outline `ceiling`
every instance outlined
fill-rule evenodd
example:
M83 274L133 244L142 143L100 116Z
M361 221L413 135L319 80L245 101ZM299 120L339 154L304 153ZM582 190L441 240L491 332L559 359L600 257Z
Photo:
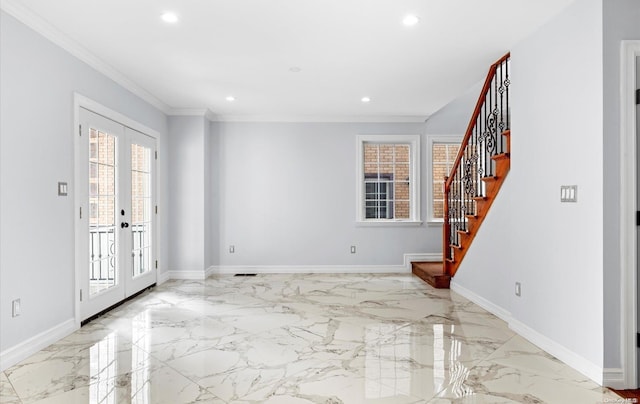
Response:
M423 120L483 78L490 64L574 0L83 0L3 0L3 9L13 14L29 14L22 20L62 39L66 47L118 81L169 113L210 110L220 120L351 120ZM160 16L167 11L175 12L179 20L176 24L165 23ZM420 18L418 25L407 27L401 21L409 13ZM368 103L360 102L365 95L372 100Z

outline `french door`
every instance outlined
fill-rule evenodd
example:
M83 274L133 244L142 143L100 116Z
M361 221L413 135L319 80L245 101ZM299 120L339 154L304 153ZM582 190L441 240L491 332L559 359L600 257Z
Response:
M80 129L76 165L78 199L80 204L76 243L78 250L78 260L80 279L80 317L84 320L110 307L156 282L154 233L155 229L155 139L88 110L80 107Z

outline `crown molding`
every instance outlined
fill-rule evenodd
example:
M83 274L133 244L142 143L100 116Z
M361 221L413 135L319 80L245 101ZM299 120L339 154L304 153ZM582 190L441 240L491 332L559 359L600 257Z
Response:
M353 115L306 115L264 114L241 114L235 115L217 114L209 109L189 108L173 108L166 113L170 116L193 116L204 117L210 121L215 122L273 122L296 123L424 123L429 116L419 116L373 115L361 115L357 116Z
M283 122L328 123L424 123L428 117L427 115L416 116L392 115L289 115L267 114L252 114L240 115L212 114L211 121L218 122Z
M170 116L199 116L204 117L210 121L215 121L217 117L215 113L214 113L209 109L185 108L174 108L166 113Z
M172 110L169 106L142 88L103 60L99 58L38 15L27 7L14 0L0 0L0 9L18 20L44 37L65 50L80 60L104 75L143 100L167 114Z

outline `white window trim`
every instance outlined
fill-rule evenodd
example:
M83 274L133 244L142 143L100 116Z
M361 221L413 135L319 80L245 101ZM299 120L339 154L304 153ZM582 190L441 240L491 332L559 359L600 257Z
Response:
M420 213L420 135L356 135L356 226L418 226L422 224ZM410 219L365 219L365 211L363 202L365 197L364 176L364 142L386 143L391 144L405 143L410 145L410 174L411 178L410 197Z
M427 223L430 225L442 225L444 221L442 218L433 218L433 211L434 205L433 200L434 191L433 182L433 159L432 150L434 144L445 143L453 143L458 144L463 141L464 136L460 135L427 135L426 142L427 170L426 170L428 178L427 183Z

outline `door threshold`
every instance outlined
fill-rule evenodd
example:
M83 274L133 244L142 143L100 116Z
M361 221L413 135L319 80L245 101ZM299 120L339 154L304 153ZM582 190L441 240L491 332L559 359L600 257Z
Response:
M129 301L143 293L151 289L157 285L154 282L153 284L141 290L105 309L91 316L86 319L81 321L80 325L82 327L94 320L100 317L113 309L114 309Z

